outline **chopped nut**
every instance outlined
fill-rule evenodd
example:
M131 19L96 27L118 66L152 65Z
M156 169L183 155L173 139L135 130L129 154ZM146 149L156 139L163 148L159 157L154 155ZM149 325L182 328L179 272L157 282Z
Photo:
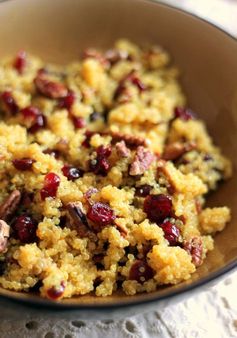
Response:
M4 252L6 250L7 244L8 239L10 234L10 227L5 221L0 219L0 252Z
M189 240L185 241L184 240L183 246L184 250L186 250L192 257L192 262L196 267L201 265L203 261L202 255L203 253L203 243L201 237L194 237Z
M176 142L169 144L165 147L165 149L162 158L166 160L176 160L184 154L196 148L196 147L195 143L191 142L187 143Z
M154 155L147 149L146 149L140 145L137 149L137 151L134 159L130 167L129 174L132 176L141 175L147 170L154 159Z
M120 157L125 158L129 157L130 153L129 147L128 149L126 145L126 144L123 140L115 144L117 155Z
M89 225L86 217L82 210L82 206L81 202L71 202L67 204L66 207L72 219L74 227L77 231L80 237L88 237L93 241L95 241L97 238L95 234L89 229Z
M147 145L147 141L143 138L142 137L125 134L124 134L117 132L109 132L106 134L111 135L113 142L115 142L124 141L127 147L134 148L138 147L139 146L145 146Z
M67 95L67 89L62 83L49 80L49 79L46 73L44 72L39 72L36 77L34 81L37 89L41 94L49 98L56 99L64 97Z
M14 190L5 200L0 206L0 219L7 220L8 217L14 214L20 202L21 196L21 194L19 190Z

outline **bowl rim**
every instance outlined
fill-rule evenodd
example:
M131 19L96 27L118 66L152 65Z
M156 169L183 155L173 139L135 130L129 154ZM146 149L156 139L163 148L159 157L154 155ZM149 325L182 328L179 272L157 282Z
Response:
M225 266L213 272L207 276L190 284L171 291L167 294L161 295L154 295L152 299L152 293L148 294L150 295L149 299L137 299L126 297L122 300L117 300L110 303L103 302L99 302L91 304L82 304L57 302L44 298L38 297L28 298L20 298L19 296L15 296L16 292L10 295L11 291L9 289L9 294L0 294L0 300L7 300L13 303L21 305L29 306L33 308L51 310L60 312L64 310L68 312L78 310L104 310L106 311L126 308L130 307L131 308L140 305L154 304L155 302L167 300L171 298L186 294L190 291L199 291L202 286L206 286L237 269L237 259L235 259ZM237 44L237 37L235 37L230 33L226 31L221 27L214 23L207 20L207 19L190 12L188 10L179 8L172 4L169 4L155 0L136 0L145 3L151 3L158 6L174 10L174 11L179 12L185 15L193 18L198 21L202 21L207 25L221 32L229 39ZM11 2L9 0L0 0L0 5Z

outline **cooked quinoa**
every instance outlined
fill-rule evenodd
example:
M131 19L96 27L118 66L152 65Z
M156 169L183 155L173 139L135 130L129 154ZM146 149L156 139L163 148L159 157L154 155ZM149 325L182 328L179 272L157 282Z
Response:
M185 97L178 81L179 71L171 65L169 54L161 48L154 46L142 49L129 41L119 39L112 50L102 51L87 49L80 60L65 66L52 65L22 51L0 63L0 176L0 285L4 288L18 291L39 292L41 296L56 300L92 292L98 296L108 296L120 288L128 295L156 290L160 285L177 283L190 278L192 273L202 264L208 252L214 248L213 236L218 231L222 231L230 219L230 211L228 207L205 208L205 197L208 192L217 188L219 181L231 177L231 164L213 143L203 122L186 105Z

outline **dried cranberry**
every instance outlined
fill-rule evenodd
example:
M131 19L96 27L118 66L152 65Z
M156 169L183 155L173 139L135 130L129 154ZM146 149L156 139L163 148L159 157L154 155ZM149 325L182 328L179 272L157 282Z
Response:
M195 119L196 117L193 111L187 108L181 107L176 107L174 111L175 117L175 118L179 118L185 121L192 120L190 119Z
M88 130L86 130L85 135L85 139L82 143L82 146L86 148L89 148L90 146L90 141L91 137L96 133Z
M152 191L152 186L148 185L149 184L145 184L137 187L136 186L135 195L141 197L145 197L150 194L151 189Z
M68 110L70 110L72 106L75 101L76 97L75 93L73 91L69 90L66 96L59 99L59 103L58 104L59 108L64 108Z
M144 203L144 210L147 214L147 216L150 221L159 223L163 221L164 221L164 219L170 216L172 211L172 202L170 197L166 195L162 194L157 194L159 195L149 195L145 198Z
M53 149L46 149L42 152L45 154L47 154L56 158L56 159L59 158L60 155L60 151Z
M160 225L164 232L164 236L167 241L168 239L169 244L172 246L177 245L178 241L179 241L180 231L178 227L174 224L167 220L166 220Z
M12 161L14 166L17 170L25 171L33 169L32 168L32 166L35 161L34 159L28 158L23 158L19 159L15 159Z
M26 66L26 52L22 50L23 51L19 51L14 61L13 66L18 72L20 74L22 74Z
M64 165L62 168L63 175L66 177L67 177L68 180L73 180L71 181L78 179L80 176L81 178L82 173L78 168L68 165Z
M46 118L37 107L31 106L29 106L21 110L21 112L24 118L29 120L31 121L31 125L28 129L28 130L30 133L34 133L38 131L40 129L45 127L47 122Z
M109 155L110 157L111 151L111 146L106 146L100 145L96 150L97 155L96 159L90 161L90 170L94 172L96 174L106 176L110 168L110 164L108 160Z
M145 85L138 77L134 75L135 76L131 77L131 82L140 90L138 91L142 91L146 90L146 86Z
M46 125L46 117L43 115L38 115L35 120L35 124L34 122L33 125L27 130L31 133L34 133L38 131L40 129L45 127Z
M3 102L8 112L9 112L14 115L15 114L18 112L19 108L14 99L11 91L4 91L1 95L2 102Z
M53 287L47 290L47 295L50 299L55 300L56 300L62 296L65 290L65 288L66 286L64 281L62 281L58 287Z
M81 117L71 116L71 118L75 128L77 129L81 129L85 127L86 126L86 122L85 122L84 118Z
M144 261L140 260L136 260L131 267L129 273L129 279L131 280L135 280L140 283L142 283L154 277L154 272L152 268Z
M41 199L44 200L48 197L50 197L54 198L56 195L60 182L60 177L56 174L52 172L51 172L47 174L44 179L44 185L40 192L41 195Z
M16 218L15 222L13 224L13 228L15 232L16 237L23 243L30 243L35 241L36 239L36 234L37 224L35 220L31 217L25 214Z
M36 117L41 114L41 112L37 107L33 106L29 106L27 107L22 109L21 112L21 113L25 119L30 119L35 120Z
M116 217L113 211L108 204L98 202L92 205L91 205L87 214L87 217L93 222L99 225L104 226L109 224L113 224L114 221Z
M119 84L114 93L114 99L116 100L126 91L126 87L123 81L123 79Z

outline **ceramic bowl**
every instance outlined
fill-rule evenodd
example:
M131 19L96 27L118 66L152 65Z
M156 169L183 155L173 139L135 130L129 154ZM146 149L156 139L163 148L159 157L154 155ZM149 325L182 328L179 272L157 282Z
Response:
M92 46L102 48L111 46L117 38L126 37L140 44L155 43L161 45L171 53L174 63L182 70L182 83L191 107L204 119L215 141L232 160L234 165L234 174L232 179L220 186L219 190L211 195L208 201L209 205L228 205L232 210L232 221L224 231L216 235L214 249L190 280L175 286L167 286L152 293L133 296L127 296L120 294L105 298L99 298L92 295L73 298L54 303L30 294L17 293L0 288L0 303L22 308L31 306L33 311L66 317L76 313L78 317L91 319L120 317L134 314L154 308L164 307L204 289L237 266L237 175L236 171L237 157L237 41L212 25L180 10L153 1L139 0L50 0L11 0L0 4L0 38L1 44L0 57L15 53L21 48L38 55L49 62L66 63L78 57L85 48Z

